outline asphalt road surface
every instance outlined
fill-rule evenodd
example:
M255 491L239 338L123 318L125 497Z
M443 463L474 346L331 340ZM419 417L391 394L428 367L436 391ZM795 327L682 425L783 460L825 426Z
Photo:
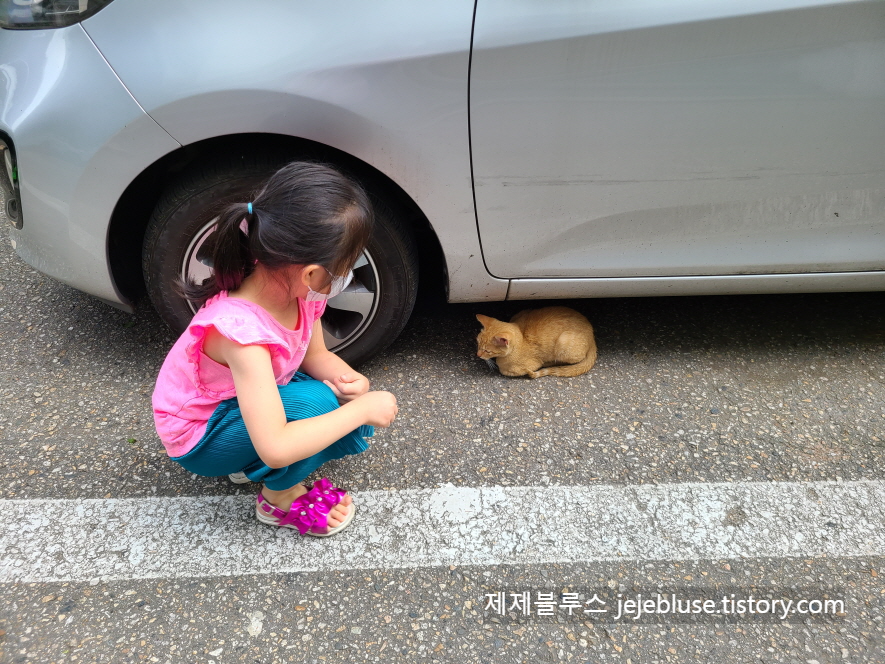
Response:
M321 473L353 491L358 508L352 528L331 539L308 539L260 525L251 513L255 486L193 476L168 459L152 428L150 396L157 371L174 338L145 302L130 316L32 271L4 243L0 249L0 474L0 662L253 662L726 662L853 663L885 661L882 614L884 586L885 293L568 301L596 326L600 361L589 374L575 378L509 379L494 373L475 357L476 312L506 319L520 309L552 302L445 305L435 288L424 289L409 327L388 350L361 368L376 387L396 393L401 411L393 427L378 432L368 453L328 464ZM698 612L665 611L667 600L697 599ZM650 613L634 616L650 597Z

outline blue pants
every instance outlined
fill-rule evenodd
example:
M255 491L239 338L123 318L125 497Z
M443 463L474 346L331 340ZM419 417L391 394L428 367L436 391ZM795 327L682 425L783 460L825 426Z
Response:
M205 434L194 448L184 455L173 459L190 472L204 476L220 476L243 471L250 480L264 483L270 490L285 490L301 482L311 473L327 461L361 453L369 448L365 438L374 436L374 427L363 425L314 455L282 468L270 468L259 457L250 439L236 397L220 403L209 420ZM302 373L296 373L291 382L278 388L285 410L287 421L306 419L330 412L339 407L337 399L329 386Z

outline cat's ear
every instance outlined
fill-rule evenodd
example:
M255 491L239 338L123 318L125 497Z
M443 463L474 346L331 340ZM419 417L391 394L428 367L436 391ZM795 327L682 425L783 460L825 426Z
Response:
M493 340L494 343L499 346L505 346L505 347L509 345L510 341L507 337L500 336L496 336Z
M476 318L485 328L496 319L494 319L480 314L476 314Z

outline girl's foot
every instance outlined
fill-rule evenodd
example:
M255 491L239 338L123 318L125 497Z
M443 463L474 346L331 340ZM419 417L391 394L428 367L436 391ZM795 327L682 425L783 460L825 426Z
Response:
M349 525L355 510L351 496L344 491L333 486L329 479L322 479L317 481L310 490L300 483L284 491L273 491L265 487L257 498L256 513L259 520L266 524L297 529L303 534L326 536L339 532Z
M274 491L270 490L265 487L262 491L266 500L274 506L287 512L291 509L291 506L295 500L308 492L307 488L304 484L300 483L294 486L290 489L283 491ZM334 506L327 516L328 525L332 528L339 526L347 517L352 503L352 498L349 494L345 493L340 502Z

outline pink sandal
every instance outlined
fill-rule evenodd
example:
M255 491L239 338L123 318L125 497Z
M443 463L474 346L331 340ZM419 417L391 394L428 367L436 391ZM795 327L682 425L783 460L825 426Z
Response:
M355 512L355 504L351 502L349 511L342 522L337 527L328 527L327 518L333 507L342 501L347 492L332 485L331 481L326 478L316 481L309 491L295 500L288 512L274 506L260 492L256 499L256 517L264 524L287 528L297 529L302 535L325 537L338 533L349 525Z

